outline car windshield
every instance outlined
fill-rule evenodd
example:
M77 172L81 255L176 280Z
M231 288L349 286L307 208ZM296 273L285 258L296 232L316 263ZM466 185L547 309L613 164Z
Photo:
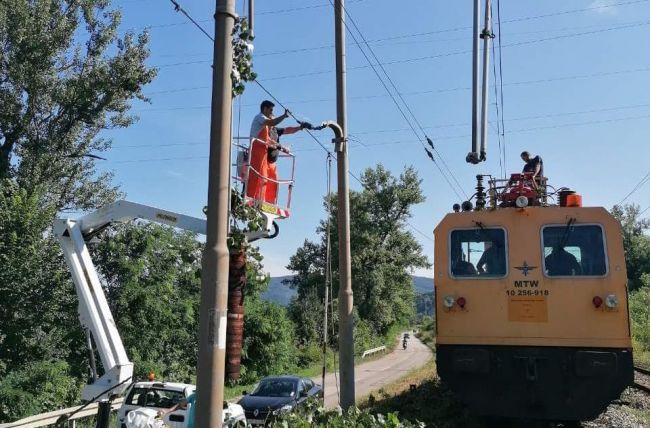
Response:
M179 391L145 387L134 387L127 398L126 403L129 405L133 405L145 407L168 408L178 403L184 396L183 392Z
M291 397L295 395L296 385L295 381L284 379L268 379L266 380L262 380L255 390L249 395L255 396L278 397Z

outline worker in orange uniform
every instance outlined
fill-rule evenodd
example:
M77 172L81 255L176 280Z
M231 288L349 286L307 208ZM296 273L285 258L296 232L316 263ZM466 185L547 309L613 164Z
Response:
M268 177L268 163L267 158L268 148L276 143L270 142L270 128L280 123L289 116L290 112L286 108L283 115L276 118L273 117L273 111L274 105L271 101L265 100L260 104L260 113L253 119L249 136L252 140L249 160L252 170L249 174L246 189L246 196L259 200L266 198L266 177Z
M273 127L270 128L270 139L276 144L268 146L267 157L267 176L270 180L266 184L265 201L277 205L278 187L277 181L278 179L277 166L276 162L279 156L279 152L284 149L279 143L281 135L288 135L293 134L303 129L306 126L301 123L301 125L296 127L287 127L283 128Z

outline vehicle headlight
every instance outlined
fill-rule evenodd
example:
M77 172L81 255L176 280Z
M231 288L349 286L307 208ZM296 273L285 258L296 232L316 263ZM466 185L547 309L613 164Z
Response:
M291 404L287 404L273 411L273 415L276 415L293 410L293 406Z
M618 299L616 295L612 294L611 294L606 297L605 301L608 308L612 309L618 306Z
M448 295L444 297L443 302L444 306L448 308L452 308L456 302L455 298L452 296Z

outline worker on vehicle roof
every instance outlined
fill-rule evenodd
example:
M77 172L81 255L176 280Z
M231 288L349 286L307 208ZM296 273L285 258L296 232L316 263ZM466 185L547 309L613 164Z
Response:
M252 140L250 156L250 163L252 170L249 175L246 187L246 196L260 200L265 199L266 193L266 179L268 176L268 148L272 145L270 137L270 127L277 125L289 116L290 112L286 108L284 114L276 118L273 117L273 111L274 105L271 101L265 100L260 104L260 113L253 118L249 135Z
M539 156L531 157L531 154L527 151L523 151L520 156L525 163L522 173L533 173L533 179L538 179L544 176L543 165L543 159Z

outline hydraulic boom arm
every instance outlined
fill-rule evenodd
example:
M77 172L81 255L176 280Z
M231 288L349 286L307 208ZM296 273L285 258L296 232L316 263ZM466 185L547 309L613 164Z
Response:
M108 400L111 396L119 394L125 390L133 373L133 364L128 358L107 301L86 243L111 224L137 219L143 219L206 235L206 220L122 200L101 208L77 219L56 219L54 226L54 232L61 245L68 265L71 271L79 301L79 316L82 325L92 336L104 369L104 374L96 379L94 383L87 385L82 392L82 399L87 400L95 399ZM264 230L249 233L247 237L249 241L268 237L270 227ZM112 388L111 393L103 393Z

